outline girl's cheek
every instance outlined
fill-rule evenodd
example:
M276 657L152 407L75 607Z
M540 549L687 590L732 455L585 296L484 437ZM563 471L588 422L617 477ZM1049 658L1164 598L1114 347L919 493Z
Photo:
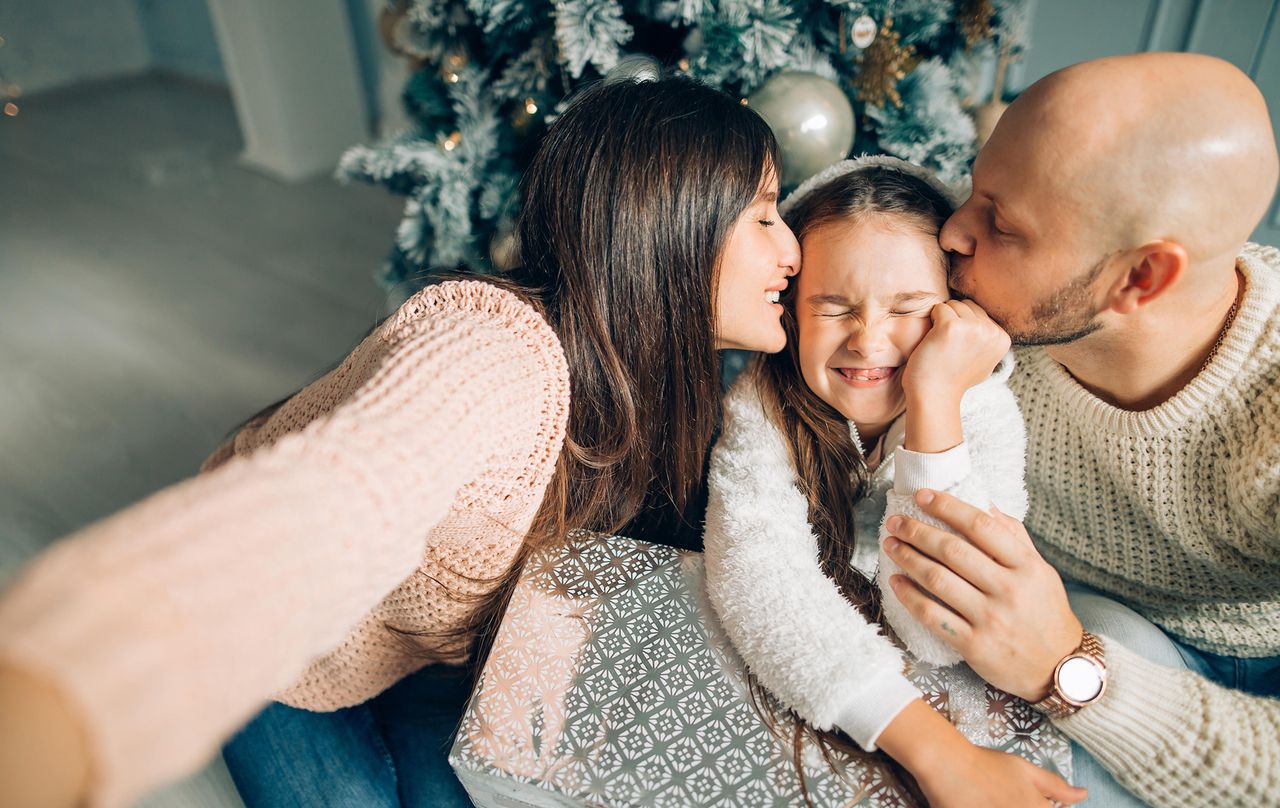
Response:
M899 344L903 346L904 354L910 355L916 349L931 329L933 323L929 317L921 317L902 321L900 328L901 341Z

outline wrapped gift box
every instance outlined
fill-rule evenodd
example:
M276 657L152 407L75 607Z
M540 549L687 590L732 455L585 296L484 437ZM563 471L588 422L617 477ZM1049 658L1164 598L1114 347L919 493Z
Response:
M744 668L720 628L704 592L702 554L615 537L583 535L566 546L535 555L526 566L452 748L450 762L476 805L486 808L524 808L528 806L790 806L803 804L791 746L793 725L781 709L773 732L753 705ZM940 668L908 663L908 674L928 700L976 744L1017 754L1070 779L1070 750L1067 740L1025 702L988 686L965 665ZM912 804L904 786L883 763L839 755L830 764L810 745L803 754L807 787L818 806L904 806Z

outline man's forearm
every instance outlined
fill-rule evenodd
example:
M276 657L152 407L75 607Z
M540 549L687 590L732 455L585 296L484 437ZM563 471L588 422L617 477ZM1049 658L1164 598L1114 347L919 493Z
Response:
M1257 697L1217 685L1191 672L1156 665L1103 636L1109 674L1108 689L1098 702L1054 723L1089 751L1121 784L1152 805L1280 805L1280 701Z

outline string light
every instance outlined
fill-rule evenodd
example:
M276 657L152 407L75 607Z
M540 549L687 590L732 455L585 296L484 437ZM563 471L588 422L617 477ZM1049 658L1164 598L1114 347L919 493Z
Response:
M0 102L4 102L0 109L6 117L16 117L20 111L20 106L13 101L21 96L21 88L16 82L8 81L4 73L0 70ZM4 46L6 41L4 37L0 35L0 47Z
M443 141L442 146L445 151L452 151L460 144L462 137L461 132L455 131Z
M536 114L538 112L538 108L532 97L525 100L525 110L527 114L532 115Z
M460 79L460 72L468 63L467 55L463 51L455 50L446 55L443 64L443 74L446 81L452 84L456 84Z
M690 68L691 64L688 58L681 58L677 63L680 70L684 72L688 72Z

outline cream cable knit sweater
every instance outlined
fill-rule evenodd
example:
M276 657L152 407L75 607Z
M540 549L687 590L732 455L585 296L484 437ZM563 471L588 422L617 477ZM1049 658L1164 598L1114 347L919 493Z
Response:
M265 422L245 431L197 477L171 487L58 543L32 564L0 599L0 657L52 680L78 710L88 732L93 806L124 806L149 788L197 767L276 693L289 704L325 710L362 702L426 663L384 631L382 620L409 629L441 630L455 626L467 607L447 599L434 578L463 591L475 591L461 576L494 577L508 566L544 494L563 440L570 398L567 366L556 335L534 310L511 294L479 281L445 283L417 294L333 371L308 387Z
M1039 348L1022 350L1012 385L1019 396L1028 431L1028 485L1032 503L1026 523L1043 555L1068 578L1076 578L1126 603L1184 643L1220 654L1254 658L1280 654L1280 250L1248 244L1236 263L1247 281L1241 306L1212 363L1172 399L1146 412L1125 412L1096 399ZM1085 746L1125 785L1155 805L1280 805L1280 702L1225 689L1190 673L1161 669L1105 638L1111 680L1103 699L1057 725Z
M725 427L712 455L704 542L708 595L727 634L749 669L779 699L817 729L838 727L869 752L890 721L921 693L904 676L901 651L847 602L821 568L817 540L808 521L808 507L779 429L768 418L749 376L740 380L725 398ZM901 569L880 549L885 514L902 513L938 525L914 503L914 493L925 487L948 492L968 502L996 506L1019 518L1026 512L1027 496L1023 483L1025 440L1016 402L1007 385L1014 363L1009 355L990 378L966 393L960 406L965 443L944 453L926 454L903 449L905 417L894 422L883 439L883 462L873 471L869 493L856 506L858 535L853 564L878 582L887 621L916 657L937 664L953 664L960 657L910 616L886 582L889 575ZM861 446L855 427L850 423L852 437Z

